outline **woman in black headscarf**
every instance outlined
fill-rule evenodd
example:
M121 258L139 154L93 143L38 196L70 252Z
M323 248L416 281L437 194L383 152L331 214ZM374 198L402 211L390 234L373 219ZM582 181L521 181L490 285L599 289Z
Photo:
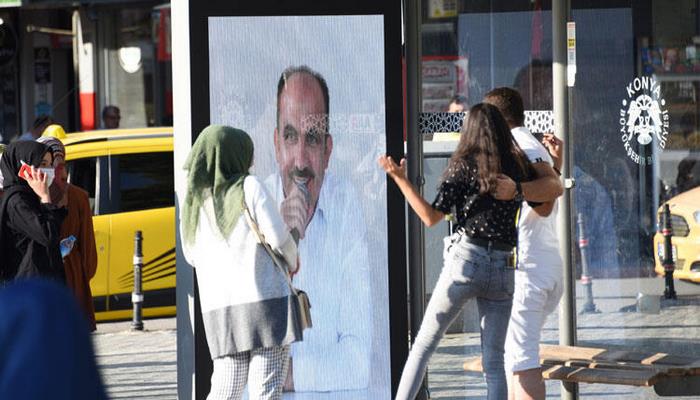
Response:
M65 282L65 275L59 246L61 225L66 213L66 209L52 205L49 187L53 178L52 155L48 147L40 143L23 141L13 143L7 146L0 160L0 171L2 172L4 193L0 207L0 283L15 279L41 276ZM23 163L29 164L29 171L21 178L19 174Z

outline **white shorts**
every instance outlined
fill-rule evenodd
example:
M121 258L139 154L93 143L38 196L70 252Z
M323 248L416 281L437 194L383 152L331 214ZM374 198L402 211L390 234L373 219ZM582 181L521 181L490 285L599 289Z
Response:
M505 345L505 363L506 371L514 372L523 371L540 367L539 358L539 346L542 328L548 315L554 311L557 307L563 291L562 280L560 274L543 274L533 271L518 269L515 273L515 289L512 310Z

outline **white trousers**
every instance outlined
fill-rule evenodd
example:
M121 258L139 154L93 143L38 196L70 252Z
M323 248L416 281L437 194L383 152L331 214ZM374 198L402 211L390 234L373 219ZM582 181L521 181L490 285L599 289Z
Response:
M541 331L549 314L553 312L559 304L563 290L563 285L561 275L557 273L544 274L538 271L519 269L515 273L515 290L505 346L505 359L506 371L523 371L540 367L539 348L541 337Z
M246 384L248 385L248 400L281 400L283 388L287 373L289 356L289 345L260 349L238 353L234 355L217 358L213 360L213 373L211 379L211 390L206 400L241 400Z

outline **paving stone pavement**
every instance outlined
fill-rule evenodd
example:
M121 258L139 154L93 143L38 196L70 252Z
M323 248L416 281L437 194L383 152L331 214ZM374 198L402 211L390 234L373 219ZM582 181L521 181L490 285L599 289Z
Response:
M97 330L92 336L98 365L110 399L150 399L177 400L176 329L175 318L144 320L145 331L130 331L130 322L100 323Z
M676 281L680 301L675 304L663 302L660 314L644 314L630 311L636 300L637 293L654 294L663 294L663 280L656 278L640 278L642 279L602 280L594 282L594 302L601 313L577 315L579 345L593 347L597 346L620 347L628 350L657 352L700 357L700 286ZM461 366L464 358L481 355L479 333L446 334L429 365L428 381L432 399L455 400L460 399L483 399L486 395L486 386L481 374L462 371ZM657 396L652 388L641 388L616 385L582 384L580 390L580 399L641 400L670 398ZM558 344L558 317L556 311L548 320L543 331L542 342ZM560 399L560 382L547 381L547 399ZM585 299L577 298L577 303L579 311ZM698 399L694 397L671 397L680 400ZM584 293L579 284L576 293Z
M676 285L681 301L674 305L663 302L660 314L643 314L630 311L636 300L637 293L658 294L663 293L663 280L655 278L621 280L602 280L594 282L595 303L601 313L577 315L579 345L590 346L620 346L645 351L659 351L700 357L700 286L677 281ZM166 319L145 320L145 332L130 332L130 322L101 323L93 337L98 364L111 399L177 399L176 337L175 318ZM480 374L463 372L461 368L464 358L480 354L480 342L478 333L448 334L442 341L429 366L429 383L432 399L456 400L461 399L475 400L485 398L486 386ZM581 399L639 400L660 399L651 388L639 388L611 385L581 385ZM556 313L549 318L543 333L543 342L558 343L558 322ZM558 382L547 382L547 399L559 399L560 386ZM675 397L679 400L688 400L695 397ZM585 299L578 298L579 309ZM577 293L584 293L579 285Z

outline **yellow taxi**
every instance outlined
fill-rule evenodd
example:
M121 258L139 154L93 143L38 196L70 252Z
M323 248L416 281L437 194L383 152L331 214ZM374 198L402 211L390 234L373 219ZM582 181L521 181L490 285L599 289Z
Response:
M700 187L696 187L672 198L668 202L671 214L672 234L672 252L675 263L674 278L696 282L700 282ZM655 272L659 275L664 275L663 261L665 253L664 246L664 237L661 232L663 228L663 205L658 212L658 218L659 228L654 236L655 256Z
M69 182L86 190L90 196L98 258L97 272L91 283L97 320L127 319L132 317L133 264L135 231L140 230L143 235L143 291L144 295L143 314L146 317L175 315L175 276L176 272L173 154L173 138L172 127L157 128L102 130L68 134L62 140L66 147L66 157Z

